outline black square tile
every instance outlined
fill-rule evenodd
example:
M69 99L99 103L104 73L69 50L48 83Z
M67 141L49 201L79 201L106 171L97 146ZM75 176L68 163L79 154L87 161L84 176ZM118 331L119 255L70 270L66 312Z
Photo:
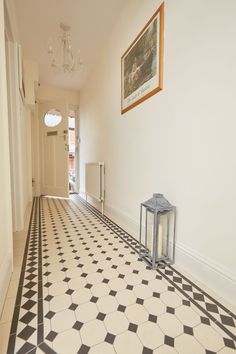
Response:
M64 272L68 270L68 268L64 267L60 270Z
M89 352L90 348L89 346L82 344L77 354L87 354Z
M99 312L96 318L99 320L103 321L105 319L106 315L106 314Z
M146 280L142 280L142 284L147 285L148 285L148 281Z
M82 322L76 321L73 326L73 328L77 330L78 331L80 331L81 327L82 329L83 323Z
M184 328L184 333L186 334L193 335L191 336L195 335L193 333L193 328L188 326L183 325L185 326L184 327L183 330Z
M228 326L235 327L235 324L233 318L229 316L224 315L220 315L221 320L223 324Z
M202 323L208 325L210 325L210 321L209 318L201 316L200 318L201 322Z
M165 344L169 346L174 347L174 338L170 337L165 335L164 342Z
M144 301L143 299L139 298L137 298L136 303L142 305L143 305Z
M184 289L182 290L189 291L191 291L189 292L193 291L193 289L191 285L187 284L183 284L182 288Z
M78 306L77 304L73 303L69 306L69 308L70 310L75 311Z
M177 283L182 283L182 278L174 276L173 279L174 282Z
M85 288L89 288L88 289L92 288L93 285L89 283L87 283L85 287Z
M149 320L151 322L157 323L157 316L150 314L149 315L148 321Z
M114 296L116 296L117 292L113 290L112 289L109 293L109 295Z
M190 306L190 304L191 306L190 301L184 299L182 302L183 305L186 306Z
M153 297L160 298L160 293L154 292L153 293Z
M36 330L36 329L28 325L18 334L18 337L25 340L26 342Z
M107 333L106 337L105 338L105 342L107 342L111 344L113 344L115 339L115 335L111 334L112 333Z
M206 308L209 312L218 313L219 313L218 307L214 304L210 303L206 303Z
M51 288L49 287L53 284L49 282L48 282L45 284L44 285L45 288Z
M46 318L51 319L55 314L55 312L51 311L49 311L45 316Z
M171 307L167 307L166 310L166 312L171 314L175 314L175 309Z
M117 309L117 311L124 312L125 312L126 307L122 305L119 305Z
M80 276L85 278L85 276L86 278L88 274L86 273L82 273Z
M70 289L69 288L66 292L66 294L71 295L74 293L74 290Z
M26 292L23 296L29 299L33 297L36 293L35 291L31 290L30 290Z
M26 324L29 324L33 319L34 317L35 319L36 314L29 311L19 320L22 322Z
M125 275L123 274L119 274L118 278L124 279Z
M68 283L71 279L68 277L67 277L63 279L63 281Z
M28 300L26 303L21 306L22 308L26 310L30 310L36 303L36 302L32 300Z
M98 301L98 297L92 296L90 300L90 302L96 303Z
M236 349L236 348L235 344L233 340L227 338L223 338L225 346L233 349Z
M203 301L204 303L205 299L204 297L203 294L199 293L198 293L193 293L193 296L194 300L201 301Z
M128 330L133 332L136 333L138 328L138 326L136 324L130 323L128 329Z
M168 286L168 291L174 292L175 290L175 288L171 286Z
M126 289L131 290L133 290L133 286L131 285L127 285Z
M105 279L107 278L103 279L102 283L103 282L104 283L109 283L109 279Z

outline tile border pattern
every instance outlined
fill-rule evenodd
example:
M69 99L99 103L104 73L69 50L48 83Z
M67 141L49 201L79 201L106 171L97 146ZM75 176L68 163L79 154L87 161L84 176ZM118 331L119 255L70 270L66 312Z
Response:
M34 354L39 347L45 354L56 354L44 341L44 325L43 320L44 316L43 311L43 290L42 267L42 245L41 222L41 214L40 197L34 197L33 202L24 253L20 277L15 305L10 332L7 354L12 354L16 352L18 354ZM16 347L16 339L20 340L19 343ZM25 316L21 317L21 312L23 312Z
M188 278L180 273L174 266L168 265L163 266L156 271L171 284L173 291L177 290L189 301L192 303L206 316L222 330L233 340L236 342L236 315L202 289ZM139 243L139 241L132 236L113 221L81 197L78 195L74 195L72 199L76 204L76 199L81 203L90 211L98 217L102 221L137 253L139 253L140 247L145 247ZM148 259L145 259L149 267L151 265Z
M41 220L41 197L35 197L33 203L23 259L21 272L10 333L8 348L7 354L12 354L16 352L18 354L31 354L36 353L37 348L47 354L56 354L56 352L46 344L44 336L43 289L42 260L42 243ZM164 266L156 270L160 279L165 278L170 284L167 290L180 292L186 299L185 301L194 304L202 313L203 323L212 322L225 332L226 335L236 342L236 315L233 313L181 273L172 266L168 265ZM82 204L84 208L98 218L128 245L132 250L138 254L141 246L139 242L109 218L83 199L78 195L74 195L70 197L75 207L79 208L77 203ZM72 206L68 202L68 207L73 210ZM150 268L150 264L147 264L147 268ZM16 338L18 343L16 347ZM19 315L23 313L23 317Z

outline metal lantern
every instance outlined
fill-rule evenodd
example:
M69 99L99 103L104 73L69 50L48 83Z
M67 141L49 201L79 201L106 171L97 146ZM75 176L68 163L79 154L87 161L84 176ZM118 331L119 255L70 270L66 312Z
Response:
M147 257L152 264L153 269L164 263L173 264L174 259L175 237L175 222L176 208L167 201L162 194L155 193L153 197L145 202L141 203L140 210L140 243L146 247L140 247L140 257L145 258ZM146 211L143 213L143 208Z

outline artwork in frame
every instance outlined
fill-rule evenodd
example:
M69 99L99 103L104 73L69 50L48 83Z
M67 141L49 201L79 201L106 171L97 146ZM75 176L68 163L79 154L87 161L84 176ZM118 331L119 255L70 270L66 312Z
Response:
M163 2L162 4L148 22L121 58L122 87L121 94L121 112L122 114L126 112L161 90L163 87L163 38L164 4Z

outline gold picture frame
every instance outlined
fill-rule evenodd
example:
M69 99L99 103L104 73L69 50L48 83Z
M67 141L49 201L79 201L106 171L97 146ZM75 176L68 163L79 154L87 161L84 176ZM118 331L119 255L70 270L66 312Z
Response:
M154 14L126 51L121 58L121 112L122 114L128 111L161 90L163 87L163 46L164 36L163 32L164 26L164 4L163 2Z

